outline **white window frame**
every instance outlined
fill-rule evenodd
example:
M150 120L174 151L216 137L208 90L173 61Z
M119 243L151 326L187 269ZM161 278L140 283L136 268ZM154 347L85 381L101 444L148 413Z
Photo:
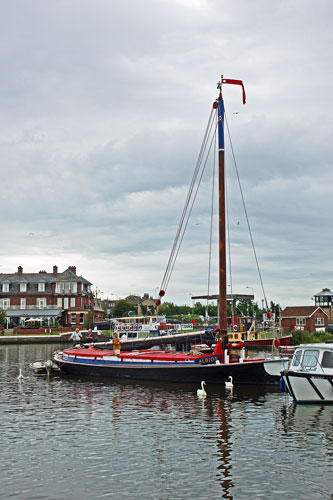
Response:
M77 293L77 282L56 282L56 293L64 294Z
M62 303L63 299L60 297L58 297L57 300L57 307L63 308L62 307Z
M64 297L64 309L68 309L69 307L69 299L68 297Z
M20 301L20 308L22 309L26 309L26 298L21 298Z
M36 303L38 309L46 308L46 298L37 298Z
M75 307L76 305L76 301L75 297L71 297L70 302L70 307Z
M9 283L3 283L2 288L2 292L7 293L9 292Z
M80 318L79 320L80 324L84 324L85 320L84 313L80 313Z
M315 326L324 326L324 318L322 317L316 317L315 320Z
M76 324L76 313L71 313L71 324Z
M38 292L45 292L45 282L39 282L38 285Z
M4 299L0 299L0 309L1 309L5 310L10 308L10 299L8 298L2 298Z
M306 318L304 317L297 317L296 320L296 325L299 326L305 326L306 324Z
M26 292L27 290L27 283L25 282L21 282L20 285L20 292Z

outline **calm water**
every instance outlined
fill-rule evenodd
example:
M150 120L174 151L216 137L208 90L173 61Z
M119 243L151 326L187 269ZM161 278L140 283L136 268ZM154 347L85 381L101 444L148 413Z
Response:
M31 361L48 358L58 346L25 346L0 346L1 386L1 456L0 499L154 499L163 500L210 499L330 499L333 492L333 407L293 407L290 399L274 389L236 387L232 392L207 386L208 397L204 402L197 399L195 385L181 385L113 382L105 380L55 376L48 378L30 373L28 366ZM20 366L25 377L20 384L16 379Z

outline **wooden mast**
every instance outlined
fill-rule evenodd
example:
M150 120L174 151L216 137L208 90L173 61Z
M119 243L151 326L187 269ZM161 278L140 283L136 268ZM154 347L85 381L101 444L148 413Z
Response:
M225 333L227 330L227 295L226 272L226 221L225 198L225 178L224 155L224 107L222 95L222 78L221 83L217 84L220 91L217 102L218 120L218 176L219 182L218 186L219 194L219 324L221 333Z
M242 80L224 79L222 74L221 79L217 86L219 90L219 97L214 103L214 108L217 108L218 120L218 158L219 172L218 176L219 180L219 325L221 334L227 333L227 300L226 265L226 221L225 198L225 188L224 135L224 105L222 95L222 84L230 84L242 86L243 102L244 105L246 101L245 90Z

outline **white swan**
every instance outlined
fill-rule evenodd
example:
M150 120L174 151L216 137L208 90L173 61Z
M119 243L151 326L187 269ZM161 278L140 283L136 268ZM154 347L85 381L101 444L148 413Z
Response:
M19 370L19 374L17 378L18 381L21 381L24 377L23 378L21 367Z
M206 385L206 383L207 382L203 381L201 383L201 389L197 389L197 396L200 397L206 397L207 395L207 394L204 388L204 385Z
M225 382L225 387L227 388L231 388L229 389L233 388L233 380L232 376L229 376L228 381Z

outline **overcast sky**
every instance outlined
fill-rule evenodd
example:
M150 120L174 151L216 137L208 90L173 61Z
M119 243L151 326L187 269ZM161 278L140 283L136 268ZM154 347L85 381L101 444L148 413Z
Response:
M267 299L285 305L310 305L312 296L324 287L333 288L332 268L333 102L333 2L329 0L250 0L122 0L9 0L0 0L1 198L1 218L0 273L15 272L20 264L27 273L58 266L61 272L71 265L102 292L102 298L123 297L130 293L154 295L161 283L190 183L220 75L243 80L248 98L243 107L240 88L228 86L224 91L226 111ZM208 244L210 197L207 177L164 300L190 304L192 295L207 294ZM235 201L230 201L233 292L254 294L260 304L263 297L244 217ZM217 293L216 266L212 266L211 293ZM235 183L230 177L230 194L238 196ZM232 173L231 155L226 153L227 170Z

